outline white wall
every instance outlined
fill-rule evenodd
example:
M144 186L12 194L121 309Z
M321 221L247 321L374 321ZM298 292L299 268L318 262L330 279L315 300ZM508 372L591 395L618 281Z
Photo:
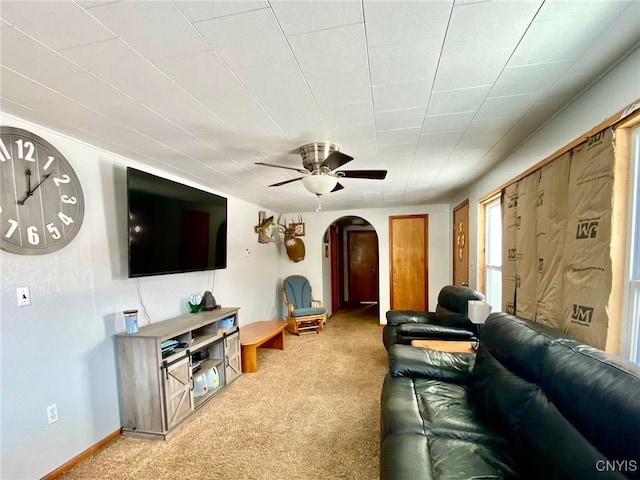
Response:
M587 132L606 119L620 111L640 98L640 49L636 49L628 57L558 114L542 128L475 183L451 203L451 216L453 207L468 197L470 203L470 258L473 264L470 270L470 287L477 287L477 266L478 252L477 237L478 215L478 200Z
M358 216L368 221L374 228L378 236L379 246L379 273L380 323L386 323L385 312L390 309L389 256L389 216L397 215L428 214L428 230L429 308L434 309L437 303L437 297L441 288L452 282L451 231L451 217L449 204L379 209L366 209L312 212L303 215L306 227L306 235L304 239L306 247L306 258L303 262L293 263L283 254L281 271L283 278L292 274L301 274L306 276L312 284L314 297L321 299L327 305L331 304L330 284L322 277L328 275L328 270L323 267L323 236L330 224L343 216ZM291 217L295 216L296 212L287 214Z
M126 211L126 165L146 169L130 161L0 113L0 125L23 128L43 137L63 153L76 170L82 184L86 202L84 223L77 237L60 251L46 255L24 256L0 251L1 285L1 452L0 479L40 478L120 428L113 334L124 330L123 309L138 308L140 325L147 324L136 290L136 280L127 278ZM240 325L267 318L277 318L276 300L280 255L277 246L258 244L253 228L258 220L259 207L234 198L228 198L228 268L215 273L205 272L139 278L141 296L152 323L188 312L186 302L190 294L212 290L217 301L224 306L240 306ZM32 306L17 308L16 287L31 287ZM52 425L47 424L46 407L55 403L58 407L60 420ZM174 180L183 180L153 171ZM248 247L252 256L243 255Z

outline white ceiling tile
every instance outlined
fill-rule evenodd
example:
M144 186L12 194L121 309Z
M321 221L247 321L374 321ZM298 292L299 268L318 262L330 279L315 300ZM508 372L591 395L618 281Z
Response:
M440 38L444 36L453 5L453 0L430 2L422 1L400 2L386 2L375 0L365 0L363 3L364 7L368 45L372 47L397 43L402 43L418 41L428 38Z
M321 108L342 105L367 102L371 102L371 88L367 71L328 71L326 75L321 77L314 77L306 78L316 101Z
M173 0L175 4L178 8L190 21L195 22L242 13L269 7L268 3L264 0L226 0L206 1L198 0L194 1L190 0Z
M640 2L634 0L608 27L603 33L571 67L571 72L575 74L585 74L592 76L601 71L602 67L616 62L621 57L634 50L640 41L640 31L638 27L640 16Z
M557 1L546 1L536 16L536 21L542 22L559 20L578 21L593 19L600 19L604 18L609 21L620 13L629 3L634 3L627 0L618 0L614 2L606 2L590 0L588 1Z
M154 59L188 54L208 49L207 45L189 22L177 12L176 7L169 1L156 0L152 2L116 2L92 8L91 13L134 49L149 59Z
M442 91L437 91L432 93L429 101L428 115L437 115L457 113L476 111L484 101L491 89L491 85L482 86L462 89Z
M115 39L65 50L64 55L74 62L93 73L108 83L120 87L162 80L166 77L151 64L132 50L119 39Z
M290 35L326 29L363 22L361 0L321 1L312 2L284 0L271 0L270 3L279 23L286 35Z
M527 94L495 97L488 97L478 111L475 119L484 119L504 117L521 116L541 97L542 93L531 93Z
M371 101L357 103L328 106L324 106L320 108L330 128L337 128L346 126L373 123L374 119L373 114L373 105Z
M535 16L543 0L519 0L510 1L485 2L455 6L447 30L447 36L442 54L445 58L451 55L469 55L474 57L481 53L489 57L495 50L504 50L513 51Z
M247 145L249 144L248 140L231 130L222 130L211 128L202 127L201 129L193 132L193 134L203 141L212 146L214 146L218 149L235 146Z
M377 136L378 144L382 146L413 143L416 144L421 134L421 127L415 127L413 128L402 129L383 131L378 131Z
M572 62L553 62L547 63L509 67L505 68L491 90L491 96L501 96L514 95L537 92L544 92L568 70Z
M388 145L379 146L378 151L378 156L381 164L386 162L395 161L411 161L416 151L416 143L414 142L404 144Z
M34 123L46 121L52 130L64 133L68 133L72 136L82 136L83 132L77 129L59 121L56 117L55 112L50 111L46 112L24 106L24 105L0 96L0 120L2 122L3 114L12 115L23 120Z
M374 108L376 112L391 110L404 109L425 106L428 104L431 82L423 80L372 87L374 102Z
M370 140L362 142L350 142L341 145L341 151L347 153L355 158L354 162L357 162L360 158L375 159L377 155L377 143L374 138L373 140Z
M289 44L305 76L310 77L326 76L327 74L335 72L368 71L364 30L361 24L343 26L317 32L312 32L288 37Z
M247 137L248 143L258 150L262 151L265 156L269 156L269 151L286 152L294 149L298 147L298 143L289 139L283 134L282 135L259 137Z
M430 80L434 78L439 59L441 47L441 39L431 39L409 44L395 44L369 48L369 57L372 85L379 85L424 79Z
M262 9L255 11L198 22L194 25L212 47L232 69L262 65L292 60L291 51L270 9Z
M583 73L581 74L574 74L569 72L559 79L539 100L542 102L547 102L563 104L567 104L575 98L582 90L588 86L593 79L591 75Z
M2 42L0 42L0 57L2 65L31 78L37 80L58 76L62 76L80 73L84 70L54 51L44 46L14 28L4 28L2 32Z
M523 40L514 54L510 64L517 65L567 60L574 60L589 50L594 41L627 6L627 2L546 2L536 20L531 26ZM573 16L577 6L581 13Z
M467 150L471 148L487 147L491 147L497 143L507 132L513 128L519 117L507 117L505 118L496 118L480 120L474 120L463 136L460 142L459 148Z
M427 116L424 120L423 129L423 133L434 133L456 131L465 130L471 122L474 117L476 112L467 112L452 114Z
M335 129L332 131L334 140L339 144L343 144L351 142L358 142L375 140L375 132L373 124L369 124L367 125L360 125L344 127Z
M115 108L132 102L131 98L115 88L100 79L91 73L86 72L81 74L62 77L56 77L43 80L42 83L62 94L92 108L97 109L101 107L108 106Z
M453 131L455 132L431 133L421 135L416 152L416 158L435 156L442 156L449 155L459 141L465 131Z
M387 111L382 112L380 111L375 113L376 124L376 128L380 131L412 127L421 127L424 120L426 109L425 107L417 107L408 109Z
M56 50L100 41L113 38L116 36L90 16L84 9L71 2L22 2L4 1L0 13L2 19L10 23L32 37ZM61 25L69 25L73 28L61 28Z
M434 86L434 90L439 91L452 90L489 85L494 83L499 76L510 56L510 50L492 51L490 55L486 52L473 54L466 52L453 52L449 55L442 57L438 69Z
M271 117L291 139L317 138L326 138L329 133L328 129L307 85L304 80L295 61L236 70L236 74Z
M254 138L278 136L283 134L282 130L276 124L255 101L248 102L240 101L223 110L217 109L215 112L224 122L227 125L239 135L245 138Z
M22 105L28 105L35 107L46 105L61 101L62 95L50 88L45 86L38 82L34 81L3 66L0 70L1 88L2 96L7 99Z

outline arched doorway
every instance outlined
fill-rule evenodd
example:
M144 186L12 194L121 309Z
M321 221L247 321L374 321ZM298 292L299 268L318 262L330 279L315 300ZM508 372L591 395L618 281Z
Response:
M325 255L329 255L331 262L331 295L333 312L348 308L357 308L369 305L379 305L379 268L378 237L374 227L365 219L355 216L346 216L338 219L329 226L325 235Z

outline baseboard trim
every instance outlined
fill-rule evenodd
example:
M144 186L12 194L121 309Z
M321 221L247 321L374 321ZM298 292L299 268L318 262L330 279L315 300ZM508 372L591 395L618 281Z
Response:
M77 464L89 457L108 444L121 436L121 429L119 429L90 447L73 458L51 472L41 478L41 480L52 480L57 478Z

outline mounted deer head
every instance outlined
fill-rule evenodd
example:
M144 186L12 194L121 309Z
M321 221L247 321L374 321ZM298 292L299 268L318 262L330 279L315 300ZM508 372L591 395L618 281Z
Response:
M289 259L296 263L304 260L306 251L304 241L297 236L304 233L304 225L301 214L298 214L298 223L290 223L287 227L286 222L281 224L278 220L278 231L284 235L284 243Z

